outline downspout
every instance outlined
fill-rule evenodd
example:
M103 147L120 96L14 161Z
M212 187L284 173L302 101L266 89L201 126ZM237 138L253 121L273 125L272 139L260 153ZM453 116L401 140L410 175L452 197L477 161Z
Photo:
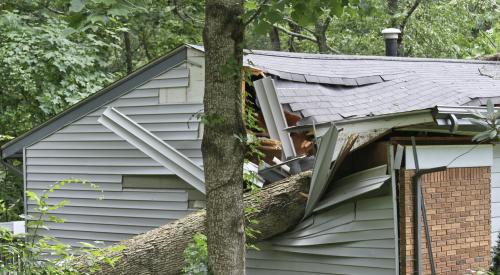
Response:
M432 249L432 242L428 223L424 197L423 198L421 183L421 177L426 174L447 170L447 166L443 166L427 169L419 169L415 137L411 137L415 168L415 174L412 178L414 199L414 231L414 274L422 274L423 270L422 269L421 232L422 225L421 224L421 218L423 213L423 220L424 222L427 246L432 275L436 275L435 266Z

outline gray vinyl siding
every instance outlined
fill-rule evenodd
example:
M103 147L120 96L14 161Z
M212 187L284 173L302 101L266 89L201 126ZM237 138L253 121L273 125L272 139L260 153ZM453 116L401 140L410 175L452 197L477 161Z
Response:
M500 144L496 144L498 145L493 146L493 164L491 170L491 215L492 219L491 224L492 240L491 245L493 246L497 244L498 238L498 234L500 230Z
M368 274L395 274L394 226L392 197L388 195L345 202L338 204L335 208L320 212L316 212L307 220L293 230L258 246L260 251L250 250L247 254L247 274Z
M249 251L247 255L247 274L393 274L397 273L395 248L396 240L393 200L387 174L387 164L358 172L329 183L329 192L321 198L311 215L298 224L294 229L264 242L257 244L259 251Z
M97 120L107 106L111 106L122 112L184 154L197 164L202 166L201 141L199 134L199 120L196 115L204 108L201 101L172 104L160 104L159 97L160 89L176 88L183 87L189 90L191 69L192 65L188 62L161 74L110 103L92 112L26 148L26 188L40 194L60 180L71 179L84 180L99 186L97 192L91 185L70 183L50 195L50 203L56 203L65 199L70 202L62 208L51 212L55 215L65 219L64 223L47 223L50 231L42 231L42 234L53 236L67 243L79 246L80 241L91 242L95 240L109 244L131 237L180 218L193 211L189 206L190 196L196 196L199 201L200 195L174 185L168 189L156 190L144 189L124 190L122 184L123 175L168 175L173 173L165 168L100 124ZM27 213L36 217L38 213L33 202L28 202ZM200 74L200 69L196 67L193 71Z

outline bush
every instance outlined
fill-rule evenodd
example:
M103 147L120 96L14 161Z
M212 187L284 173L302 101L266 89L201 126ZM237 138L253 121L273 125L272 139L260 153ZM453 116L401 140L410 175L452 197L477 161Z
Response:
M116 252L123 250L125 246L114 246L102 249L97 246L101 242L87 243L82 243L83 248L74 248L67 244L60 242L56 238L48 236L43 236L39 234L39 229L47 229L43 222L47 220L51 222L62 223L64 220L50 214L50 212L59 209L69 202L66 199L52 206L48 202L49 195L69 183L75 183L88 184L78 180L65 180L57 183L41 195L30 191L26 192L28 198L37 204L35 210L39 213L35 216L26 216L28 233L23 235L15 235L6 229L0 228L0 274L24 274L41 275L52 274L56 275L61 274L81 274L78 270L80 266L76 266L73 264L76 257L83 256L85 259L86 270L92 273L98 272L101 268L96 262L103 262L112 266L119 260L119 257L107 257L107 252L111 251ZM4 204L0 204L0 212L6 208ZM97 186L90 184L94 189Z
M193 240L187 247L184 251L184 256L186 265L183 270L183 273L187 275L208 275L208 259L207 238L204 234L198 233L193 236Z
M500 231L497 237L497 242L493 249L492 254L493 259L492 260L492 265L490 270L495 274L500 274Z

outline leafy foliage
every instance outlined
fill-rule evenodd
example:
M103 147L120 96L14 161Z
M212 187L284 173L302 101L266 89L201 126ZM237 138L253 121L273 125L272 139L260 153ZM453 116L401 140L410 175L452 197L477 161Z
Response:
M0 222L5 222L15 220L17 219L19 214L23 212L23 191L21 179L10 173L2 166L0 164Z
M286 41L286 47L282 44L282 49L311 52L318 52L318 46L314 39L321 34L316 32L316 26L324 23L327 18L331 20L325 35L331 52L346 54L379 55L384 55L384 42L380 34L381 30L387 27L399 27L406 20L403 41L402 56L427 57L468 58L481 56L498 52L500 43L500 6L497 2L490 0L454 1L422 1L411 15L408 14L410 7L416 2L412 0L397 0L398 6L395 12L391 13L386 1L370 0L355 1L304 1L296 6L286 4L290 1L270 1L266 2L270 11L262 13L262 18L258 18L248 29L247 36L247 43L249 48L271 48L267 34L272 24L301 35L294 38L290 34L280 31L280 41ZM256 1L251 1L246 5L255 10L260 8ZM312 13L308 12L309 7L316 10ZM303 17L297 15L304 13Z
M4 228L0 228L0 271L15 274L31 274L35 275L56 274L80 274L79 270L80 266L75 266L73 263L74 259L80 255L84 257L87 270L92 274L99 271L102 267L97 262L104 262L105 264L114 265L119 259L119 257L113 256L107 256L109 252L119 252L126 248L119 245L106 248L98 248L100 242L88 243L83 243L83 248L77 249L59 241L56 238L48 236L42 236L38 233L40 229L48 229L44 224L45 221L60 223L64 222L64 220L50 214L50 212L59 209L65 205L68 201L64 200L54 205L48 202L49 195L67 184L89 184L84 181L73 179L58 182L48 190L42 194L28 191L27 195L36 205L34 210L39 213L35 216L26 216L27 222L28 234L22 235L15 235ZM0 212L8 212L10 210L0 203ZM93 188L98 187L90 183Z
M482 132L481 132L474 136L472 140L480 142L487 140L494 140L500 136L500 126L498 122L500 118L500 110L496 112L493 104L491 100L487 100L487 108L486 112L475 111L471 112L476 118L465 118L473 124L478 126L481 128L486 129Z
M492 252L493 259L492 260L492 265L490 271L494 273L492 274L500 274L500 232L497 236L497 241L495 246L493 247Z
M108 51L118 48L116 44L101 40L94 33L77 33L69 27L67 22L59 19L43 16L37 18L14 11L3 11L0 15L0 27L4 30L0 34L0 83L2 87L1 100L0 133L15 136L54 115L66 108L100 89L116 76L103 70L106 66L105 55ZM117 39L111 35L111 40Z
M207 238L204 234L198 233L193 236L193 242L189 243L187 247L184 251L184 257L186 265L183 269L183 274L190 275L206 275L210 274L208 270L208 257Z

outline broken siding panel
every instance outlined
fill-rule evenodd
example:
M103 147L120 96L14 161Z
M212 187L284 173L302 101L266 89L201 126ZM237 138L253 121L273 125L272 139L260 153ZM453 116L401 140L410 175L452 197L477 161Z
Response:
M498 235L500 231L500 145L495 145L497 146L493 146L493 165L491 169L491 220L491 229L492 235L491 244L492 246L496 245L498 239Z
M332 183L331 190L327 195L325 195L326 198L318 204L314 211L318 211L335 205L358 196L381 188L387 181L390 177L386 175L387 169L387 165L381 165L383 166L376 167L358 172L340 179Z
M182 217L191 212L188 198L192 190L172 190L168 192L141 190L128 191L122 189L122 175L163 175L172 173L98 123L97 119L104 111L104 106L27 148L27 189L41 193L58 181L66 179L78 179L97 184L104 192L93 191L89 185L75 184L67 184L53 195L51 201L55 203L67 197L69 205L52 212L67 218L69 224L51 225L55 228L45 233L74 242L77 240L99 240L115 242ZM184 64L173 72L160 74L146 85L138 87L109 104L132 117L145 128L155 133L172 146L201 165L201 141L198 137L199 120L196 116L203 108L202 103L190 104L159 104L159 90L171 87L186 87L188 82L187 65ZM27 208L29 214L36 214L35 205L29 204ZM104 196L103 200L97 200L94 196Z
M299 271L303 274L390 274L396 273L394 241L395 237L392 200L392 196L382 196L373 198L361 199L342 203L335 207L322 212L313 213L309 219L304 220L305 225L299 224L298 228L291 231L258 246L261 251L250 251L247 255L247 269L249 274L269 274L293 272ZM375 219L374 217L366 218L366 211L386 211L385 215L380 215Z
M174 147L165 142L159 137L148 131L133 121L129 118L113 108L108 108L98 120L102 124L124 139L138 149L177 175L198 190L205 194L204 173L202 168L191 160L177 151Z

